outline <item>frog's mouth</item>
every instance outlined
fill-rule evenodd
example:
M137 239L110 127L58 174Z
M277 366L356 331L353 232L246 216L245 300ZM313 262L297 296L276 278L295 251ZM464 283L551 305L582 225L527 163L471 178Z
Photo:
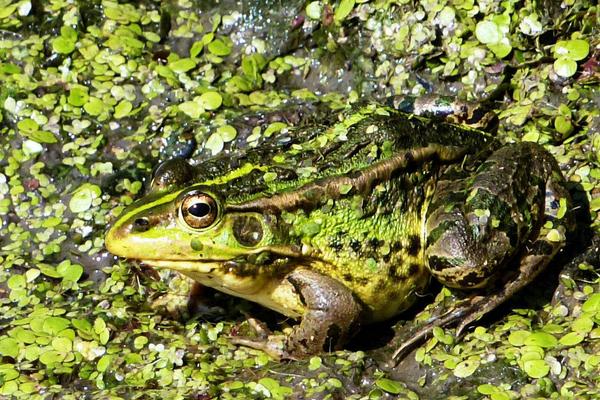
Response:
M227 263L227 260L176 260L140 259L139 262L152 267L158 268L171 269L182 273L191 272L202 274L209 274L213 273L218 269L222 269L223 264Z

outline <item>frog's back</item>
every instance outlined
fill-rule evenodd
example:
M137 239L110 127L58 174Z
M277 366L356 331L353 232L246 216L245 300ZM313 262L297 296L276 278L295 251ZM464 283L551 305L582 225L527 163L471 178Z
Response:
M307 126L280 133L257 148L240 151L233 164L225 159L217 159L201 165L225 165L233 171L247 168L242 174L235 174L223 184L210 186L220 198L226 199L225 212L250 212L273 213L281 225L278 230L287 232L286 242L304 249L306 260L313 270L334 278L350 288L366 307L367 320L384 320L409 307L418 291L425 287L429 276L424 263L423 217L441 167L454 163L470 165L487 154L495 145L494 140L479 131L414 116L385 108L369 107L348 116L336 124ZM217 172L218 177L224 176L223 172Z
M403 154L409 159L419 149L434 146L441 157L454 158L457 152L472 155L473 159L482 158L498 145L495 140L483 132L465 127L411 115L385 107L371 105L350 113L340 113L339 122L326 121L298 127L291 127L263 140L257 147L248 147L243 138L238 138L225 153L198 165L196 182L209 181L225 176L239 169L246 169L242 179L232 180L227 195L231 202L242 202L287 190L293 191L308 183L331 177L358 174L378 163ZM417 167L420 161L416 160L413 167Z

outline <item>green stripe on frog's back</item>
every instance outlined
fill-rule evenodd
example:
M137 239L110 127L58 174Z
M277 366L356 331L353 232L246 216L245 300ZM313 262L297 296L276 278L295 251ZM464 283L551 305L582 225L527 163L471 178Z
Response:
M388 159L377 163L370 167L360 171L355 171L349 176L345 174L323 178L315 182L304 185L293 191L288 191L268 197L264 197L235 204L227 204L225 210L229 212L242 212L268 210L275 211L293 211L300 208L306 210L318 205L324 200L332 199L334 200L347 195L356 194L364 195L370 192L376 184L390 179L393 174L411 167L416 167L434 159L444 162L456 161L465 155L465 148L456 146L444 146L433 144L426 147L403 151Z

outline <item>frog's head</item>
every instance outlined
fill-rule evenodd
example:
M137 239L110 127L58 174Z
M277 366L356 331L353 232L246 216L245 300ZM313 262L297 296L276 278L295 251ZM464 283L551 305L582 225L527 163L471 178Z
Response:
M125 209L106 234L106 247L112 253L119 256L140 260L149 265L198 274L210 274L216 268L238 263L249 264L259 264L267 256L290 256L298 252L295 246L285 244L285 239L279 236L274 215L256 210L235 210L230 207L226 194L230 189L226 183L214 184L198 183L189 185L190 167L183 161L174 161L170 164L163 164L156 172L148 194Z

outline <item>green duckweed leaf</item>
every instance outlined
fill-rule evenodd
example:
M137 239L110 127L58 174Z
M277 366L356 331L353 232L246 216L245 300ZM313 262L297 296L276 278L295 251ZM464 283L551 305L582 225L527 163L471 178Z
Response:
M70 326L70 321L64 318L60 317L48 317L43 321L43 325L42 327L43 331L51 335L55 335Z
M213 156L221 152L224 146L224 142L221 136L217 133L212 133L206 141L204 146L211 151L211 153Z
M14 12L17 8L18 4L12 4L10 5L6 5L2 7L0 7L0 19L3 19L8 17L14 13Z
M475 33L478 40L483 44L498 43L502 37L501 33L498 26L492 21L481 21L477 23Z
M30 344L35 342L37 337L33 332L22 327L17 327L11 331L10 334L12 337L23 343Z
M94 97L89 97L87 103L85 103L83 107L86 112L90 115L93 116L97 116L101 114L105 109L105 106L101 99Z
M25 119L19 121L17 124L18 129L24 134L29 134L34 132L38 130L39 128L39 124L35 121L34 120L29 118L25 118Z
M39 359L40 362L46 365L50 365L58 363L60 363L65 359L65 355L61 352L59 352L55 350L48 350L40 354Z
M477 369L480 365L480 360L466 360L461 362L457 365L453 371L454 375L459 378L464 378L472 375Z
M533 378L541 378L545 376L549 373L550 369L549 365L543 360L528 360L523 362L523 369L527 374L529 376Z
M394 394L398 394L402 392L403 388L403 384L401 382L393 380L386 378L380 378L375 381L375 385L384 391L388 393Z
M56 337L52 340L51 345L53 349L59 352L64 353L72 351L72 347L73 343L72 342L69 338L63 337Z
M80 278L83 273L83 266L76 264L70 264L70 262L61 262L57 267L57 272L62 276L64 280L73 282L77 282Z
M195 61L189 58L184 58L173 62L169 64L169 67L175 72L179 73L183 73L188 71L194 69L197 65Z
M342 21L350 14L353 9L355 5L355 0L341 0L339 5L338 6L335 10L334 16L334 20L338 23Z
M212 91L203 93L200 97L200 100L205 109L210 110L216 110L221 106L222 102L222 96L218 92Z
M73 52L75 50L76 42L74 41L61 36L60 36L53 40L52 45L53 49L56 53L65 54L69 54Z
M560 115L555 118L554 122L554 126L557 132L558 132L564 136L565 136L572 132L573 130L573 126L569 118L563 117L565 116Z
M18 356L19 350L19 344L16 339L5 337L0 340L0 353L4 356L15 358Z
M573 60L569 58L564 57L560 57L554 62L553 67L557 75L567 78L572 76L576 73L577 69L577 63Z
M85 333L91 333L92 331L92 326L90 322L84 319L75 319L71 320L72 325L77 329Z
M71 198L69 202L69 209L73 212L77 213L87 211L91 207L94 200L95 199L101 196L101 189L96 185L85 183L78 188L75 192Z
M312 371L316 370L320 368L322 364L322 360L320 357L314 356L316 357L312 357L309 361L309 370Z
M287 124L283 122L273 122L266 128L263 134L265 137L269 137L274 133L278 132L287 127Z
M514 346L523 346L525 342L525 341L532 333L529 331L522 330L518 330L518 331L511 332L508 338L509 343Z
M194 58L198 56L204 47L205 43L202 41L196 41L198 42L194 42L190 49L190 57Z
M563 336L559 341L560 344L566 346L573 346L578 344L582 342L585 338L585 333L581 332L570 332Z
M115 118L118 119L122 118L126 116L131 112L133 108L132 104L128 101L127 100L123 100L120 102L115 106L114 115Z
M314 1L307 4L305 11L306 11L306 15L311 19L316 20L320 20L321 16L322 5L320 1Z
M139 350L140 349L142 349L148 342L149 341L147 337L145 336L137 336L134 341L134 347Z
M512 51L512 47L509 42L508 39L502 39L499 43L488 44L488 48L500 59L506 57Z
M588 56L589 52L589 44L586 40L578 39L573 40L562 40L557 42L553 50L555 57L560 58L564 57L574 61L579 61L584 59Z
M214 55L217 56L223 57L228 55L231 53L231 49L223 40L219 39L216 39L208 43L207 47L209 52Z
M87 88L78 86L73 86L69 92L68 102L72 105L78 107L85 105L89 97Z
M103 355L98 361L97 366L97 370L101 372L105 372L108 368L112 362L113 356L109 355Z
M234 126L228 125L224 125L217 128L217 131L220 136L224 142L229 142L233 140L234 140L237 135L237 131Z
M586 313L595 314L599 312L600 312L600 293L594 293L583 303L582 307L582 311Z
M538 346L544 348L550 348L555 347L558 341L554 336L546 332L541 331L534 332L524 339L524 344L528 346Z
M198 102L194 101L187 101L178 105L178 109L185 114L194 119L196 119L200 117L200 116L204 111L204 110Z
M7 282L8 287L12 290L13 290L26 287L26 279L24 275L18 274L17 274L10 276L10 277Z

